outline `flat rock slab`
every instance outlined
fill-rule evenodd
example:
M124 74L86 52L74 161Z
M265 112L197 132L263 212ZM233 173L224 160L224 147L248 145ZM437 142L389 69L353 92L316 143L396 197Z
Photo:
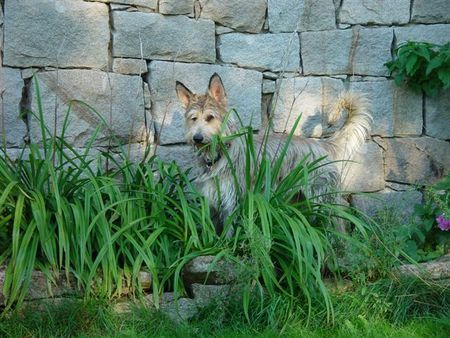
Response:
M419 25L403 27L398 27L394 28L395 35L397 39L396 43L399 45L404 42L409 41L427 42L437 44L444 44L449 42L450 30L450 24L436 24L434 25Z
M215 45L215 28L214 23L210 20L201 19L197 20L182 16L166 16L154 13L129 12L123 11L114 11L113 14L114 28L115 27L113 39L113 57L121 57L155 59L176 61L199 62L214 63L216 58Z
M438 259L430 262L422 263L415 265L411 264L399 266L392 271L396 274L399 274L405 276L409 276L429 279L436 280L450 280L450 253Z
M224 260L216 260L216 256L199 256L190 261L183 269L183 280L188 285L198 284L217 285L221 285L226 284L236 279L236 273L235 268L232 263Z
M159 0L159 12L162 14L172 14L170 15L179 14L177 15L184 14L193 14L194 8L194 0Z
M0 144L2 141L4 135L7 146L20 147L24 145L24 138L27 133L27 129L24 120L20 119L22 94L24 86L20 70L10 68L2 67L0 62L0 115L4 121L5 131L5 135L4 134L0 123Z
M225 1L221 0L199 0L200 13L200 17L210 19L220 24L234 29L238 31L256 33L260 32L263 26L267 7L266 0L229 0Z
M353 28L355 29L312 32L304 32L300 34L303 70L306 75L315 74L319 75L350 74L377 76L385 76L389 73L384 65L386 61L391 59L391 45L393 37L393 30L390 28Z
M414 0L412 8L412 22L429 23L437 23L450 22L450 2L447 0Z
M441 139L446 140L450 140L450 90L443 90L435 97L425 97L425 114L426 128L425 133L430 136Z
M15 0L5 2L5 19L4 64L19 67L43 67L47 66L60 67L81 67L103 69L108 66L108 47L110 40L110 33L108 7L104 4L69 0Z
M231 33L220 36L218 40L218 47L220 58L223 62L235 64L239 66L261 70L300 72L300 46L299 39L297 34L282 33L278 34L253 34Z
M334 0L268 0L268 9L269 31L274 32L314 31L336 29L335 7L333 1Z
M115 58L113 62L113 72L128 75L141 75L147 73L147 64L145 60L138 59L120 58Z
M116 4L114 3L126 5L131 5L149 8L152 9L156 9L158 0L84 0L87 1L91 1L107 3Z
M409 22L410 12L410 0L379 0L375 1L359 0L344 0L342 3L342 7L340 11L340 22L346 24L380 24L384 25L401 24L405 24Z
M245 126L252 125L254 129L259 129L261 125L261 96L262 74L256 71L224 66L199 64L174 63L159 61L152 61L149 66L148 82L150 87L152 102L152 112L160 143L165 144L185 142L185 132L184 111L178 100L175 89L175 82L180 81L195 93L202 94L206 92L210 77L216 72L221 76L228 98L230 109L235 108Z
M73 100L79 100L93 107L96 113L83 104L77 103L72 103L69 118L69 124L64 136L66 141L75 146L84 147L92 136L96 128L100 126L101 130L96 139L94 145L109 145L110 132L116 137L112 140L112 144L123 143L131 143L145 141L146 136L145 115L143 92L143 80L138 76L132 76L88 70L61 70L39 73L37 77L39 83L44 117L44 121L52 132L54 128L56 110L56 127L57 135L61 135L65 118L69 104ZM39 122L33 115L29 121L31 140L35 142L42 141ZM37 103L33 90L31 95L33 111L38 114Z
M298 128L294 131L294 135L300 135L304 137L321 137L323 130L322 124L327 120L327 113L336 101L340 93L344 90L344 86L341 80L325 77L297 77L277 80L278 95L275 95L272 101L273 107L273 128L275 132L282 132L289 133L292 129L297 119L301 116Z
M383 192L373 193L362 195L354 195L352 198L352 205L366 214L371 217L376 216L377 212L382 212L388 209L393 210L407 220L411 217L414 211L414 205L422 203L422 194L417 191L404 191L400 192L396 191L385 191Z
M427 137L419 137L417 138L405 138L385 139L385 176L386 180L402 183L425 185L434 183L443 177L450 169L450 145L448 142Z

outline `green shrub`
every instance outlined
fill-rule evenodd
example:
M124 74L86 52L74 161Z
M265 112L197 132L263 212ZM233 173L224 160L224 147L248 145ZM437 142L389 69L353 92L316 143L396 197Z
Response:
M396 84L399 85L405 82L411 88L416 91L423 91L430 96L435 96L442 89L446 89L450 88L450 43L443 45L439 45L423 42L410 42L401 44L394 52L394 60L390 61L385 64L394 78Z

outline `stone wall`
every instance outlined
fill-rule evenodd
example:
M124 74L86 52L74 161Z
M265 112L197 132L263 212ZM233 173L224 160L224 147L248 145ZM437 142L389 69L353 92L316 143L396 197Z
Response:
M328 131L325 123L327 109L340 91L347 89L367 93L373 101L374 125L372 136L346 176L344 188L354 192L368 192L391 205L398 204L404 211L421 199L421 193L410 191L413 186L432 183L450 169L450 92L441 93L437 98L429 98L394 85L383 64L391 59L393 50L399 43L410 40L444 43L450 41L450 1L446 0L108 0L1 0L0 23L0 82L2 122L1 136L11 153L29 141L40 142L40 133L36 119L30 114L23 116L19 112L37 108L31 77L38 74L46 122L59 132L70 100L81 100L92 105L111 126L98 137L96 147L107 146L112 131L120 142L132 144L133 158L139 158L143 142L158 143L157 153L166 160L176 160L185 167L191 163L192 150L184 144L183 115L174 90L176 79L195 91L204 91L213 72L220 73L227 90L231 107L237 108L245 123L251 123L255 129L262 128L270 115L273 119L275 132L286 132L301 112L302 120L296 134L309 137L319 137ZM77 147L83 148L101 119L84 107L76 104L71 106L70 127L66 137ZM374 204L365 195L353 197L353 204L370 211Z

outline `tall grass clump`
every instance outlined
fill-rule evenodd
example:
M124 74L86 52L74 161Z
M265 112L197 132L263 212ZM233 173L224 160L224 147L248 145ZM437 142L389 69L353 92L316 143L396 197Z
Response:
M71 102L64 121L61 135L52 135L44 120L38 82L35 77L33 81L36 94L37 111L33 113L41 127L42 143L28 145L16 159L10 158L5 148L0 159L0 232L8 239L0 255L0 263L7 266L3 290L6 300L6 309L19 305L25 298L34 268L42 270L52 282L64 271L68 283L74 283L88 295L111 297L120 295L123 289L139 290L139 271L144 270L151 272L153 295L157 299L165 287L181 287L172 283L176 261L193 252L215 253L216 237L205 200L195 192L186 172L181 171L176 165L166 165L154 158L139 164L133 164L128 161L123 150L117 156L107 151L92 157L94 140L99 131L106 127L106 123L97 128L84 151L77 150L65 141L64 135L68 127L68 118L74 105L82 104L96 114L94 110L82 102ZM113 170L105 170L105 161L112 164Z
M326 310L328 320L333 318L333 307L331 298L323 278L325 274L333 274L337 265L336 256L330 238L351 239L343 233L337 231L345 222L365 238L368 225L362 218L356 217L351 209L337 204L339 192L331 190L321 195L310 188L330 163L325 157L315 159L311 154L303 158L289 174L282 175L283 164L294 132L301 118L298 118L286 140L280 143L279 152L275 158L271 158L267 152L268 135L267 130L260 147L256 147L252 127L244 127L237 134L216 139L214 145L223 153L232 169L236 188L239 193L238 210L226 221L226 227L235 226L236 232L234 238L233 253L245 262L246 271L241 278L243 294L243 302L245 314L250 322L250 310L255 311L254 297L258 300L260 310L274 308L266 305L268 299L273 300L282 295L284 300L275 307L278 313L282 302L285 323L293 313L293 308L303 303L303 312L309 317L313 304L319 302ZM227 144L231 141L244 143L245 161L245 188L240 187L239 171L234 165L235 160L229 155ZM362 242L353 241L353 245L364 247Z

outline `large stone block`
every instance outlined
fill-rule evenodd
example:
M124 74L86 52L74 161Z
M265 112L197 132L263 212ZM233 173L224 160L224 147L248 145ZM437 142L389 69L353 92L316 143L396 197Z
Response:
M97 2L110 3L114 4L115 3L127 5L132 5L154 9L156 9L158 0L85 0L88 1L93 1Z
M385 166L385 170L386 180L404 183L424 185L434 183L450 170L450 143L444 141L426 137L408 138L386 139Z
M434 25L419 25L404 27L398 27L394 28L394 32L397 39L397 45L407 41L416 41L433 43L438 44L444 44L449 42L450 30L450 24L438 24Z
M272 32L286 32L336 29L335 7L333 1L334 0L268 0L268 10L269 30Z
M218 41L219 53L222 62L236 64L244 67L255 68L259 70L284 71L300 72L300 49L299 38L297 34L282 33L278 34L253 34L231 33L220 36Z
M354 192L372 192L381 190L385 188L383 153L381 148L376 144L368 141L350 162L343 162L336 164L341 168L342 182L341 187L343 191Z
M159 61L152 61L149 66L148 82L150 86L152 98L152 113L161 144L179 143L185 141L184 111L179 102L175 90L175 81L183 82L191 91L198 93L205 93L207 89L209 80L213 73L217 72L222 78L227 93L230 109L234 107L245 125L251 125L257 130L261 124L261 96L262 74L256 71L217 65L174 63Z
M295 78L281 79L276 82L279 89L278 96L276 95L273 100L273 128L275 132L290 132L301 114L301 119L297 128L293 134L308 137L318 137L322 135L322 123L327 120L324 116L335 102L340 92L344 90L342 81L330 78L310 77L299 77Z
M157 59L177 61L200 62L208 62L213 63L216 57L215 46L215 27L213 21L201 19L197 20L182 16L164 16L160 14L135 12L114 11L113 16L115 30L113 41L113 55L116 57L122 57L141 58L141 45L142 47L142 57L148 59Z
M436 97L426 97L425 102L425 116L426 134L440 139L449 140L450 138L450 90L440 92ZM448 156L450 157L450 153Z
M194 9L194 0L159 0L159 12L162 14L192 14Z
M248 0L244 1L238 0L229 0L225 1L221 0L199 0L201 11L201 17L210 19L224 26L230 27L239 31L246 32L256 33L260 32L263 26L267 7L266 0Z
M414 0L412 8L412 18L411 18L413 22L428 23L435 23L450 22L450 1L446 0Z
M5 21L4 64L19 67L42 67L46 66L61 67L84 67L104 69L108 63L108 47L110 39L109 16L106 4L84 2L79 0L37 0L33 1L23 0L5 2Z
M376 1L368 0L344 0L340 12L340 22L346 24L380 24L384 25L401 24L405 24L409 22L410 14L410 0L380 0Z
M383 64L391 58L391 45L393 36L393 32L391 28L376 28L360 29L356 28L351 30L341 30L314 32L305 32L301 33L301 51L303 66L303 70L306 75L316 74L321 75L342 74L383 76L388 74L387 68Z
M380 212L385 212L389 210L393 211L407 222L414 212L414 206L421 203L422 199L422 194L417 191L405 191L401 192L393 191L383 191L383 192L360 195L356 195L352 197L352 205L366 214L371 217L375 216Z
M0 117L4 121L0 120L0 147L2 146L3 138L4 136L7 146L22 146L24 142L23 139L27 132L26 126L24 122L20 117L21 111L21 106L22 94L24 83L22 79L20 69L4 68L1 65L1 55L0 57ZM3 135L3 128L4 126L5 135Z
M115 135L111 144L122 143L130 143L144 141L146 137L144 102L143 95L143 80L138 76L132 76L88 70L60 70L40 73L38 75L45 124L53 131L55 122L57 134L61 134L66 113L70 104L69 124L64 137L71 145L84 147L90 139L96 128L104 125L97 136L95 145L109 145L110 134ZM30 122L30 130L32 141L42 141L38 119L31 117ZM78 100L90 105L95 109L96 113L84 105L76 102L71 104L72 100ZM32 108L37 114L37 101L32 92Z
M395 85L393 81L367 81L365 82L354 82L349 85L352 91L364 93L371 102L372 115L374 120L371 134L389 137L396 135L402 136L409 135L420 135L422 131L422 96Z

